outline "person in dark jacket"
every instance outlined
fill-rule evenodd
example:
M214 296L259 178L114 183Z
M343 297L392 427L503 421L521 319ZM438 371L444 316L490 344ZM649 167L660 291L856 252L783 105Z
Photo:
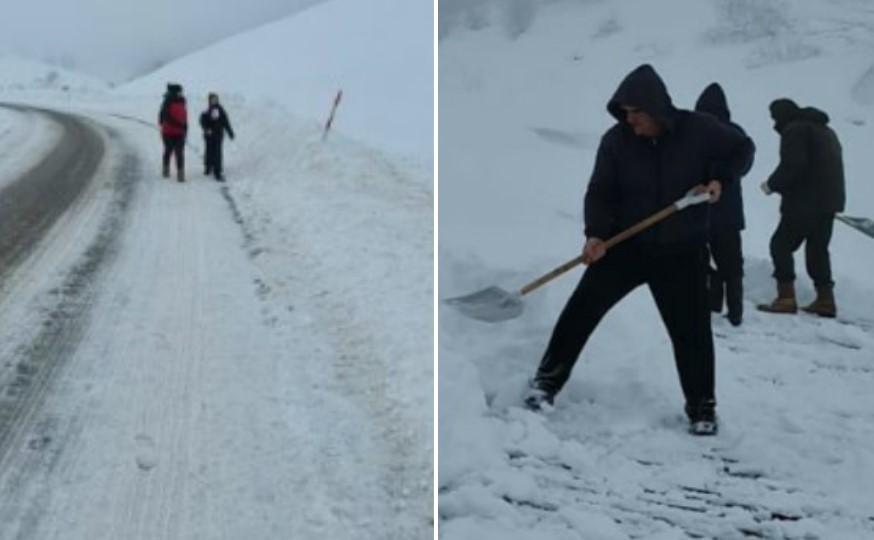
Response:
M717 313L722 311L723 296L727 310L727 317L732 325L738 326L742 323L743 305L743 262L741 232L745 225L740 177L732 179L725 187L720 200L710 207L709 245L716 269L709 272L709 281L711 309ZM720 85L714 82L705 88L695 105L695 111L711 114L740 133L746 135L745 131L738 125L732 122L725 94ZM753 163L751 158L741 174L746 174Z
M822 111L812 107L801 108L790 99L782 98L770 103L770 112L774 122L774 128L781 136L780 161L776 169L762 185L762 189L766 194L779 193L782 198L780 207L781 219L771 239L770 249L774 267L773 275L777 282L777 298L770 303L758 305L760 310L773 313L797 313L797 305L794 286L795 277L793 253L804 243L807 271L814 283L817 295L812 303L804 307L805 311L826 317L835 317L837 312L834 295L829 250L835 214L843 210L845 203L845 188L841 145L834 131L828 126L829 116Z
M203 130L205 142L205 175L214 174L216 181L224 181L222 161L223 161L222 150L223 139L225 131L233 141L234 133L227 115L219 100L218 95L211 92L208 96L208 107L200 116L200 124Z
M606 108L617 121L602 137L585 198L585 242L582 259L589 266L559 317L524 403L535 411L553 399L567 381L579 354L603 316L628 293L643 283L649 287L672 342L692 434L714 434L717 428L715 412L714 350L707 293L708 250L708 205L694 205L674 215L607 251L603 244L608 238L691 192L708 191L716 201L724 185L741 176L755 151L751 139L709 115L676 109L662 80L650 65L641 65L624 78Z
M174 83L169 83L159 113L159 124L164 145L163 162L163 177L170 177L170 162L171 154L175 156L177 171L177 178L179 182L184 182L185 178L184 169L184 149L187 132L187 114L186 101L183 95L182 86Z

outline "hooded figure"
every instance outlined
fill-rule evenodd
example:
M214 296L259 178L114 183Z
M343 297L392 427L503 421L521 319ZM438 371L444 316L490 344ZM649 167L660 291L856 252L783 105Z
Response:
M561 313L524 403L530 408L538 409L545 403L551 404L569 377L579 354L602 317L627 294L644 283L649 287L671 339L692 434L715 434L714 352L707 295L708 239L708 205L695 205L674 214L636 236L607 250L604 241L693 191L708 191L717 199L723 184L728 185L748 168L754 152L752 141L740 132L709 115L676 109L662 80L650 65L642 65L626 76L607 105L607 110L618 122L603 135L585 197L585 245L582 258L588 266L580 282Z
M187 114L186 101L182 93L182 86L174 83L169 83L159 112L159 124L164 146L163 161L163 177L169 177L170 171L170 162L171 154L175 155L177 168L177 178L179 182L184 182L184 148L187 131Z
M732 325L737 326L742 322L743 298L743 262L741 236L740 232L745 226L740 176L732 180L725 188L719 201L711 206L709 245L717 269L710 271L710 295L711 309L718 313L722 311L723 295L725 298L728 311L727 316ZM724 91L718 83L711 83L703 92L696 103L695 110L699 112L708 113L745 135L744 129L731 121L731 117ZM750 161L742 174L747 173L752 164Z
M782 98L771 102L770 109L775 129L781 136L780 161L776 169L761 187L766 194L774 192L781 194L781 220L772 237L770 247L777 287L777 298L769 304L758 305L760 310L773 313L796 313L797 309L794 285L795 278L793 253L804 243L805 247L807 272L813 281L817 292L815 301L802 309L826 317L835 317L837 311L834 297L829 248L835 214L843 210L845 203L845 188L841 145L834 131L828 126L829 116L822 111L812 107L801 108L790 99Z
M200 124L203 130L205 142L205 175L214 174L217 181L224 181L222 146L225 131L230 138L234 140L234 133L227 115L219 100L218 95L211 92L208 96L208 107L200 116Z

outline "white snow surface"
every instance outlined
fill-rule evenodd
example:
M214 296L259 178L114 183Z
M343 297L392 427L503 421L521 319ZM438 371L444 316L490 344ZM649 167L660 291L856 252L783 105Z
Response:
M431 167L433 148L433 2L426 0L328 0L291 16L225 40L177 60L148 75L122 87L125 93L160 94L169 80L182 83L193 102L205 103L207 92L238 93L255 98L269 98L284 106L297 115L324 124L339 89L343 94L332 128L374 145L412 158Z
M75 91L79 94L86 93L98 93L108 90L109 85L100 79L36 61L22 58L11 54L0 53L0 73L4 74L0 82L0 91L7 92L17 90L26 90L30 92L41 92L50 91L65 92Z
M246 88L225 94L224 103L238 136L225 142L226 185L201 176L202 143L194 127L187 142L187 183L160 178L160 141L154 123L164 84L145 97L129 89L106 93L99 85L67 90L19 86L0 89L0 102L19 102L73 112L92 120L104 136L108 153L93 183L22 265L0 285L0 384L9 389L29 379L31 359L50 355L54 374L14 433L9 433L0 466L0 538L130 539L347 538L426 539L433 535L433 177L426 160L396 158L396 149L368 140L367 146L339 132L322 142L321 125L263 97L267 75L251 73ZM0 109L1 142L31 137L28 116ZM286 57L286 48L251 48L246 52L279 66ZM35 162L52 141L45 136L28 151ZM54 336L49 353L32 349L45 335ZM215 89L213 80L196 78L192 70L190 86ZM91 266L97 251L104 261L95 269ZM300 71L300 79L320 75Z
M774 297L768 242L778 220L778 197L765 197L757 187L777 165L779 142L768 115L768 102L783 95L827 111L844 147L849 215L874 216L871 142L874 138L872 63L874 15L865 1L763 2L737 0L650 2L635 0L580 2L447 2L441 5L439 55L439 297L448 298L495 284L511 291L579 253L582 243L582 201L600 136L613 122L605 106L621 79L639 64L650 62L663 77L676 105L690 109L705 85L717 80L725 89L734 120L745 128L757 145L756 164L743 181L747 227L743 235L746 264L744 325L736 329L714 314L720 434L712 439L688 436L669 340L648 292L638 289L609 313L592 336L553 411L541 416L519 408L526 381L533 376L557 316L582 272L578 269L526 297L522 317L496 325L470 320L444 304L439 307L439 532L444 539L672 539L693 538L857 539L874 537L874 504L870 495L874 474L874 284L874 240L837 222L831 249L840 319L827 320L806 316L765 316L754 305ZM809 302L813 293L800 251L796 256L800 302Z
M4 108L0 108L0 189L15 179L22 173L40 161L44 154L58 139L60 135L60 131L56 125L42 115L29 113L21 113Z

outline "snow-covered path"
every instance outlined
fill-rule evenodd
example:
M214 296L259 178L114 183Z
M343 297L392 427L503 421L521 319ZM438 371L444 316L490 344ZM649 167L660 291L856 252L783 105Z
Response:
M872 440L874 323L860 310L849 307L841 321L825 320L806 315L778 317L757 313L748 302L745 325L735 329L720 317L714 317L721 433L715 438L692 438L686 433L682 402L666 336L662 336L649 294L640 290L610 314L592 338L554 410L542 416L520 408L521 396L550 330L539 312L503 325L485 326L445 309L441 315L441 387L454 398L440 401L440 418L454 418L451 424L441 423L440 532L444 538L559 539L809 538L864 539L874 534L874 508L868 495L874 478ZM765 261L754 261L748 275L748 287L755 291L769 284ZM847 295L864 297L871 290L844 282ZM485 399L476 395L471 379L483 384ZM472 359L481 374L477 375L464 366ZM533 312L543 308L535 298Z
M410 410L408 400L430 394L430 363L420 376L429 386L394 395L392 378L416 371L419 358L389 356L382 324L336 287L343 282L324 278L324 251L343 247L304 230L282 229L283 245L271 245L270 226L251 223L252 215L270 221L271 215L248 212L258 206L237 201L236 189L199 178L196 156L189 152L189 183L161 179L157 174L155 134L148 128L107 115L96 115L108 127L110 153L88 197L56 228L41 250L18 271L18 284L3 301L5 384L8 390L36 355L56 369L6 441L0 464L0 538L129 539L235 538L430 538L430 416L421 416L422 406ZM330 190L322 200L298 195L330 221ZM260 154L249 172L265 174L269 167L284 168ZM41 349L44 335L60 336L48 350ZM282 257L265 258L270 249L282 252ZM288 204L288 191L276 196ZM416 283L428 295L429 283ZM407 188L401 185L385 202ZM43 276L29 283L25 276Z

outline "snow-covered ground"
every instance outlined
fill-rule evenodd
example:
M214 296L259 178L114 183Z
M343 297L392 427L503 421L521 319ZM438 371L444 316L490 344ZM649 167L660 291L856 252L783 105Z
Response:
M0 90L0 101L24 102L72 112L93 121L105 138L108 154L94 183L4 285L0 318L0 384L9 392L51 372L12 432L4 436L0 468L0 538L430 538L432 534L433 414L433 195L430 151L411 150L402 156L378 136L349 138L342 128L323 143L320 122L265 98L275 81L248 73L245 85L232 92L208 77L222 59L207 49L196 63L184 59L187 87L220 91L238 138L225 142L226 185L202 176L200 129L192 129L187 152L188 183L160 178L160 141L153 124L164 86L142 82L111 92L97 85L82 89L38 88L28 81ZM285 46L255 34L241 55L281 65L289 55ZM28 117L0 108L2 140L32 139ZM431 40L373 30L396 48L431 51ZM296 73L301 80L325 80L329 75L314 68ZM337 0L319 6L353 16L349 3ZM417 19L432 9L425 1L403 12ZM309 13L308 24L327 28L332 20ZM389 63L386 87L405 68ZM192 98L188 112L193 125L201 105ZM11 81L24 72L18 66L4 75ZM392 114L381 101L370 112Z
M45 151L58 141L60 134L59 128L40 114L15 113L6 108L0 108L0 189L30 167L39 162Z
M578 253L582 244L582 199L600 136L614 122L604 107L621 79L638 64L651 62L664 78L676 104L690 109L705 86L715 80L725 88L734 118L757 142L756 165L743 181L747 226L743 237L746 261L745 324L737 330L715 315L720 436L695 439L685 433L681 396L667 336L646 290L635 291L607 316L591 339L552 414L536 415L517 407L528 377L532 377L558 314L580 275L578 270L529 295L522 317L495 326L473 321L442 305L439 312L439 505L441 537L449 539L784 538L856 539L874 536L874 505L869 501L873 476L874 290L869 273L874 263L874 240L837 223L831 248L840 318L834 322L802 315L782 318L756 313L754 304L774 297L768 242L778 219L778 197L765 197L757 187L776 166L779 141L768 115L768 102L783 95L827 111L844 146L849 215L874 216L874 185L868 180L874 136L873 13L864 1L762 3L738 0L648 2L635 0L620 2L441 2L440 78L439 291L445 298L495 284L512 290ZM796 258L800 301L806 302L814 296L800 252Z

